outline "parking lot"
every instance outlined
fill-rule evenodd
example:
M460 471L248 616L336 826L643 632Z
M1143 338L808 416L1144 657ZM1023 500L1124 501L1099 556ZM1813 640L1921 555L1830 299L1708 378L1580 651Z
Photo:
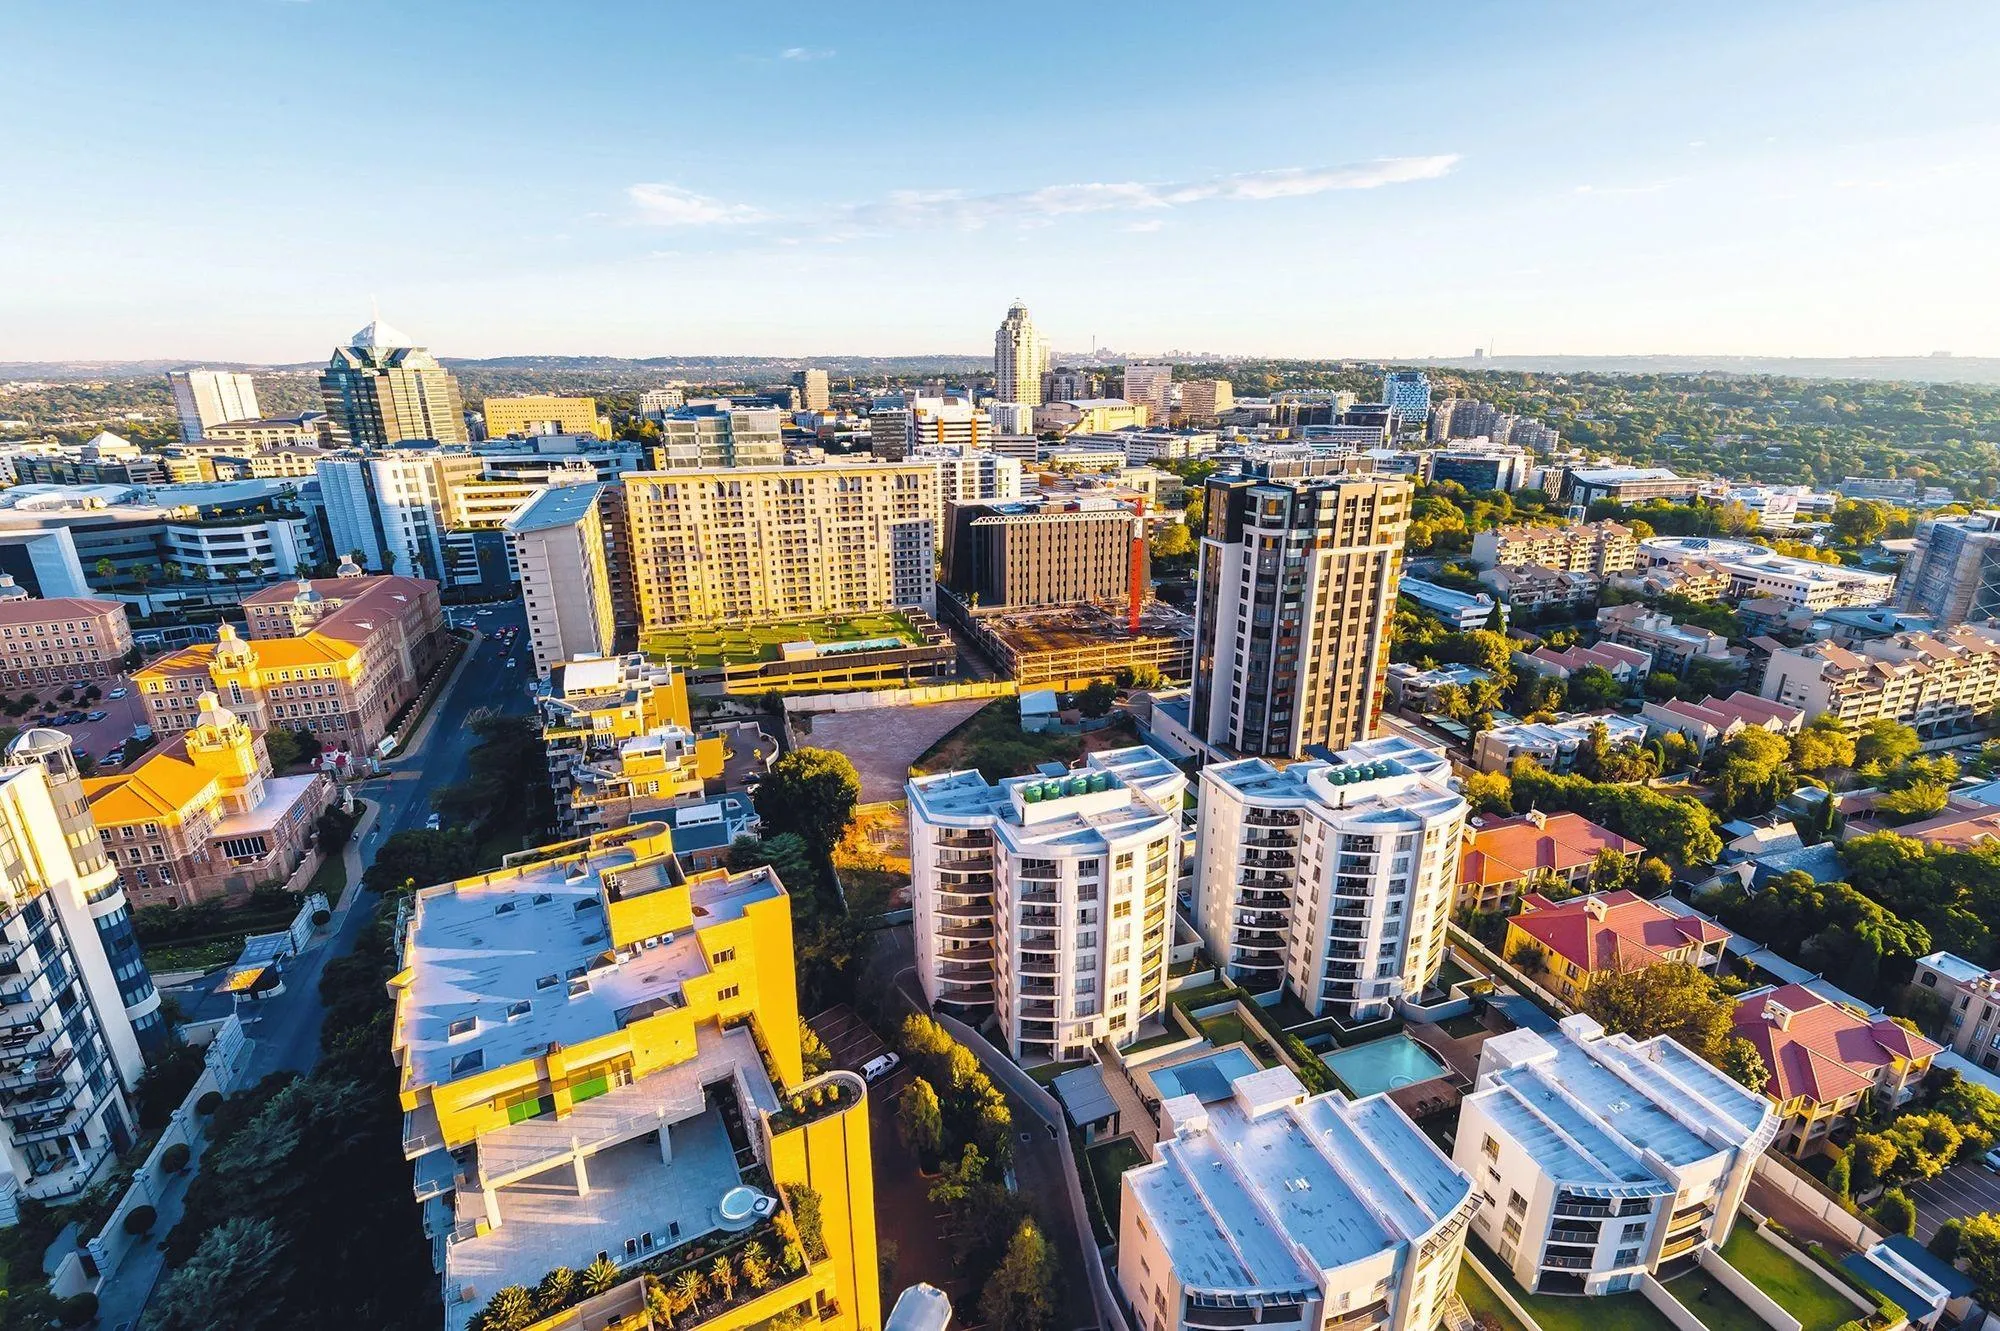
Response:
M1986 1212L2000 1212L2000 1176L1980 1163L1958 1163L1934 1178L1910 1184L1904 1190L1918 1208L1917 1238L1927 1242L1946 1219L1961 1218Z
M101 711L106 714L102 720L54 726L70 736L76 753L89 755L101 771L118 770L103 761L105 754L132 734L135 726L145 721L145 710L129 679L119 676L95 682L104 696L93 702L82 701L83 684L73 685L77 699L69 704L55 701L61 686L46 685L30 689L44 706L19 718L8 718L7 723L23 729L48 723L37 718L45 708L59 715L73 711L86 714ZM118 690L126 691L124 697L114 699L109 695Z
M847 1006L843 1005L828 1009L808 1019L807 1023L826 1045L837 1067L857 1072L868 1062L890 1051L885 1041ZM870 1093L882 1098L890 1098L900 1087L905 1070L899 1067L895 1074Z

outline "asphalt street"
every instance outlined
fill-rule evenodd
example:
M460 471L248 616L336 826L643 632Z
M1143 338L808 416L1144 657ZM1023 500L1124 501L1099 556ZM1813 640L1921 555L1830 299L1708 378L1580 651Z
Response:
M430 813L430 800L437 790L464 778L475 738L468 723L472 712L483 710L523 714L530 710L531 653L525 643L523 607L517 602L494 607L486 616L459 609L460 620L478 627L483 639L453 685L437 703L421 747L386 763L382 775L356 784L356 796L379 805L378 817L359 850L363 864L371 862L376 849L395 831L422 828ZM337 914L330 938L293 961L285 976L284 992L243 1011L249 1035L256 1043L250 1076L251 1082L279 1070L309 1071L316 1061L323 1010L318 991L320 975L329 959L349 953L377 903L373 894L356 893L350 910ZM228 1015L234 1000L215 991L224 973L218 972L170 991L193 1021ZM501 643L501 632L510 625L518 630L512 646Z

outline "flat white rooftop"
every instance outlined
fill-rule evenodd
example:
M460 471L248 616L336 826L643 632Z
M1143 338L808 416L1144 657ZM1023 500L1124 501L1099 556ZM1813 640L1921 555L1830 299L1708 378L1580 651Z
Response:
M604 875L611 874L623 894L635 895L680 881L678 862L665 858L636 867L630 851L620 848L597 855L586 865L550 861L419 892L403 963L413 973L398 1010L413 1085L438 1085L535 1056L554 1043L573 1045L619 1030L630 1020L685 1003L683 983L706 972L706 961L692 929L656 947L634 950L622 959L612 950L600 895ZM784 888L767 868L739 875L695 880L692 893L696 927L736 919L750 903L783 895Z
M1362 1260L1420 1239L1470 1199L1473 1184L1384 1094L1355 1102L1334 1091L1297 1103L1275 1102L1269 1084L1277 1069L1236 1079L1231 1098L1206 1104L1187 1098L1180 1104L1200 1107L1175 1136L1160 1140L1156 1162L1127 1173L1133 1197L1167 1249L1180 1279L1189 1288L1207 1291L1310 1293L1318 1288L1317 1272ZM1303 1089L1285 1072L1296 1095Z
M1260 757L1210 765L1203 770L1203 779L1218 781L1247 801L1338 811L1343 821L1398 823L1442 815L1463 799L1450 784L1450 762L1441 755L1400 736L1390 735L1365 741L1335 754L1335 763L1316 760L1292 763L1281 768Z

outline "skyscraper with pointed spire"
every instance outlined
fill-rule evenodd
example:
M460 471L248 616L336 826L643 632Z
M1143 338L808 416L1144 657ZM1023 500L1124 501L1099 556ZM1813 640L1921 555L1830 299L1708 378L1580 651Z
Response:
M378 318L352 336L347 345L336 348L319 382L336 444L380 448L411 440L464 444L469 442L460 390L456 381L428 351Z
M999 401L1036 405L1041 403L1042 376L1048 368L1049 354L1047 342L1038 332L1025 305L1017 299L1011 306L996 333L994 363L996 395Z

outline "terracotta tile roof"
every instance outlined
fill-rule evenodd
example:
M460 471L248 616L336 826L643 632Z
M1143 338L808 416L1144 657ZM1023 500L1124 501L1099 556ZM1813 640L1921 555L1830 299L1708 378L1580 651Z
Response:
M1588 972L1619 972L1647 967L1667 961L1674 952L1694 944L1722 941L1731 936L1725 928L1698 917L1673 914L1626 890L1617 892L1554 902L1535 892L1523 897L1521 913L1512 918L1512 924L1557 955Z
M1542 815L1524 815L1486 823L1475 832L1461 859L1459 881L1487 886L1516 882L1538 869L1567 872L1590 863L1601 849L1612 848L1623 854L1641 853L1645 847L1602 828L1572 811Z
M123 603L115 600L96 598L55 598L41 599L29 598L0 602L0 624L9 625L92 617L110 614L123 608Z
M1738 689L1725 699L1719 699L1712 696L1705 699L1702 705L1708 709L1739 717L1747 725L1762 726L1773 720L1787 727L1804 719L1804 711Z
M1771 1074L1764 1091L1778 1102L1801 1096L1819 1102L1832 1101L1874 1085L1877 1075L1895 1056L1912 1061L1939 1053L1943 1047L1884 1018L1873 1022L1833 1003L1804 985L1792 984L1770 991L1749 994L1738 1000L1734 1018L1735 1032L1753 1042Z
M185 734L144 756L140 763L125 773L102 778L86 779L82 785L94 819L101 825L164 820L203 800L219 773L196 765L188 754Z

